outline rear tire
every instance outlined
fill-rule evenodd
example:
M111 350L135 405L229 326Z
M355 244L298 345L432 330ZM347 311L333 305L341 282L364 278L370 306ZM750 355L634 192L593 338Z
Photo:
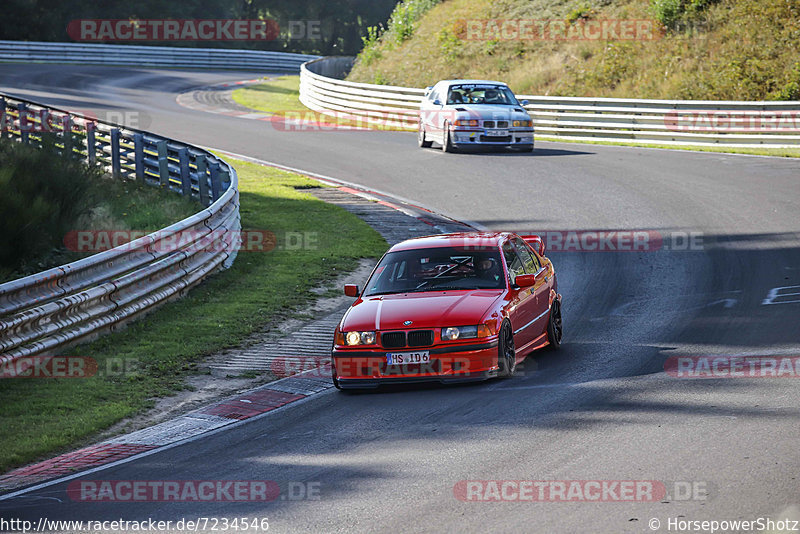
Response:
M557 350L561 345L563 334L563 327L562 316L560 306L560 301L555 298L551 306L550 315L547 328L547 334L549 346L552 350Z
M432 145L432 141L428 141L426 138L426 133L423 125L420 123L418 134L418 146L421 148L430 148Z
M501 328L498 343L498 356L499 376L506 378L512 377L516 370L516 354L513 336L513 332L510 323L504 322Z

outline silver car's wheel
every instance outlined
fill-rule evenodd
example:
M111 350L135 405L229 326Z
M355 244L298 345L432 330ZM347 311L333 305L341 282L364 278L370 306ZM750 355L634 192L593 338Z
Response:
M418 132L418 146L422 148L430 148L432 145L432 141L426 140L426 133L423 125L420 124Z
M445 122L444 124L444 128L442 146L442 150L445 152L452 153L456 151L455 147L452 143L451 138L449 127L449 123Z

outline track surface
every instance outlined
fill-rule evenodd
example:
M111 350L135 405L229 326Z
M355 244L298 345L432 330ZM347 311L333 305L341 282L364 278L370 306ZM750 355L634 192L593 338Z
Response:
M68 500L63 483L0 503L0 517L86 519L146 518L173 519L218 516L270 517L271 531L407 531L651 532L647 521L658 517L665 532L668 519L747 519L773 517L800 502L798 438L800 382L789 379L681 380L663 374L664 360L673 355L800 354L800 302L762 306L771 288L800 284L800 162L796 160L539 142L534 154L449 154L417 148L414 135L388 132L280 132L267 123L190 111L175 104L175 94L199 86L254 77L252 73L212 73L42 65L0 65L0 90L73 110L135 110L147 114L146 129L176 138L343 179L418 202L457 219L473 221L488 228L520 230L631 229L703 232L704 250L627 253L553 252L564 302L565 344L557 354L542 353L526 362L525 371L513 379L462 387L401 389L362 395L326 394L254 422L85 477L96 480L269 480L319 482L319 501L278 501L269 504L79 503ZM659 503L464 503L452 496L455 482L472 479L697 481L708 485L709 499Z

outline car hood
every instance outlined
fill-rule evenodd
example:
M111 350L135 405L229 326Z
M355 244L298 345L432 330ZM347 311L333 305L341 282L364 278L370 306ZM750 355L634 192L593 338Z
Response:
M360 331L409 329L472 325L478 324L489 309L503 295L503 290L450 291L410 294L384 295L365 298L354 303L343 318L340 326L342 331ZM404 325L405 321L412 321L412 325Z
M528 113L524 111L523 112L515 111L516 106L494 105L478 105L464 104L462 105L456 105L448 106L448 108L454 111L462 109L467 111L458 112L459 116L463 114L465 118L480 118L492 120L503 120L526 119L530 117ZM517 109L523 109L521 106Z

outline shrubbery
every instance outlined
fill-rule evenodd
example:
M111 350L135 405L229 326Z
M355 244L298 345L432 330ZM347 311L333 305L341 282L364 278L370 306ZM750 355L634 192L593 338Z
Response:
M82 161L58 154L53 140L45 140L44 147L40 149L3 138L0 142L0 236L0 280L14 272L27 270L29 264L38 260L60 246L64 235L73 228L79 217L92 209L97 199L95 184L100 176L100 170L85 165Z

